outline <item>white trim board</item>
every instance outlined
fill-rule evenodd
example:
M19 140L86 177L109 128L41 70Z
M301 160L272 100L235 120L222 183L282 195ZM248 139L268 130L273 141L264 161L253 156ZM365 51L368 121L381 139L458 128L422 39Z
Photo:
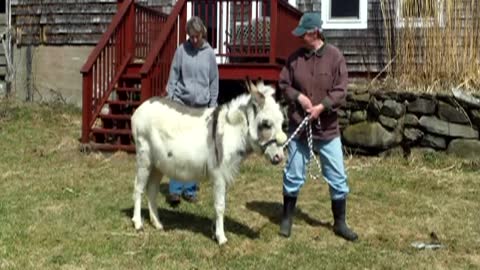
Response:
M321 17L323 22L322 27L324 29L367 29L368 25L368 0L356 0L359 1L359 18L331 18L331 4L333 0L321 0Z

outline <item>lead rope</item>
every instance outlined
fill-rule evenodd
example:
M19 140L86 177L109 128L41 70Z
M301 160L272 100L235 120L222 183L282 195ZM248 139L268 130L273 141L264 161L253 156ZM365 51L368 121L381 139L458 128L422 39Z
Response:
M307 126L307 140L309 151L310 156L307 162L307 169L310 177L315 180L316 179L320 179L321 170L321 166L319 160L317 159L315 154L313 150L313 143L312 134L311 123L309 122L310 118L310 115L307 115L302 121L298 127L297 128L283 145L282 148L285 148L297 134L304 126ZM311 159L313 158L318 168L318 172L320 172L320 174L312 174L312 164Z

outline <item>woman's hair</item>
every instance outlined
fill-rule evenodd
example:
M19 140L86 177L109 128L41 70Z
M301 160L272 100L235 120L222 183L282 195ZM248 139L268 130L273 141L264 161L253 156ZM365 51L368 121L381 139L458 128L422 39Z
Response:
M186 31L188 35L192 34L193 33L198 33L202 35L204 37L206 37L207 31L207 30L202 20L197 16L192 16L187 22L186 27Z

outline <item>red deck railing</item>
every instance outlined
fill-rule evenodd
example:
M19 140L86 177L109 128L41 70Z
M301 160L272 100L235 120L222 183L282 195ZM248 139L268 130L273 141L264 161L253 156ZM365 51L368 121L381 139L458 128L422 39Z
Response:
M221 63L258 62L276 63L278 58L286 59L291 52L301 45L301 41L293 38L290 33L295 27L302 14L283 0L260 0L256 1L248 0L190 0L191 6L190 14L199 16L203 19L208 29L207 39L216 51Z
M167 20L168 16L167 14L164 14L155 9L146 6L136 5L135 24L135 58L140 59L145 59L151 50L155 40L157 39L160 34L160 32Z
M207 39L216 52L219 62L225 64L256 62L274 64L283 63L290 54L301 45L301 40L293 38L290 33L296 26L301 16L301 12L292 7L286 1L272 0L189 0L178 0L167 20L162 25L162 29L155 43L146 58L146 62L141 69L142 84L142 101L154 95L163 96L165 92L171 62L174 52L178 45L186 39L185 27L187 14L200 16L208 28ZM187 3L190 3L190 10L187 10Z

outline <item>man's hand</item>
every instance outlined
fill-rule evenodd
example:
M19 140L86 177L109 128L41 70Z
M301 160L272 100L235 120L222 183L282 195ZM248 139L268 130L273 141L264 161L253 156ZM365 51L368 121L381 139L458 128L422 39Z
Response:
M300 103L303 109L307 112L313 107L313 106L309 98L303 94L300 94L297 99L299 103Z
M325 110L325 108L323 104L319 104L315 106L313 106L309 109L305 110L310 114L310 119L313 120L317 119L321 113Z

